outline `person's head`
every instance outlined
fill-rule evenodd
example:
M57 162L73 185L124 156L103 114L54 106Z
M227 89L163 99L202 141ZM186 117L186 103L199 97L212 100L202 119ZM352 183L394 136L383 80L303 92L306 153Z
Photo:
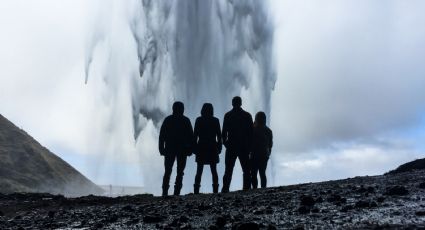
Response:
M242 101L241 97L237 96L235 96L232 100L232 106L235 108L240 108L242 105Z
M255 124L259 126L265 126L266 124L266 116L264 112L261 111L259 112L255 115Z
M172 107L173 111L174 116L175 115L183 115L184 111L184 104L182 102L178 101L177 101L175 102L174 103Z
M213 110L213 105L210 103L204 103L202 108L201 111L201 116L206 117L212 117L214 113Z

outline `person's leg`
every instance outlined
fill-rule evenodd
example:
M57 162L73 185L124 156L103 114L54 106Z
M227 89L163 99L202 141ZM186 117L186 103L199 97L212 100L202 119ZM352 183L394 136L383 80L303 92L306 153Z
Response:
M199 192L201 180L204 166L202 163L197 163L197 170L195 178L194 187L194 194L198 194Z
M174 195L180 195L180 191L182 187L182 183L184 174L184 170L186 165L187 156L183 154L179 154L178 156L177 154L177 173L175 183L174 191Z
M165 170L163 178L163 182L162 186L163 192L162 196L167 196L168 194L169 185L170 177L172 172L172 168L175 160L175 155L167 155L165 156L164 157L164 164Z
M233 152L226 150L225 157L225 172L223 178L223 182L222 193L229 192L229 190L233 172L233 170L237 156Z
M251 171L250 167L249 154L247 153L241 153L239 154L238 155L239 159L243 173L243 190L247 190L251 188Z
M260 176L261 180L261 186L262 188L266 188L267 184L266 170L268 161L268 158L264 158L266 159L262 159L260 163L261 163L259 169Z
M213 185L212 183L213 189L213 193L218 193L218 188L219 186L218 181L218 176L216 164L212 164L214 163L210 164L210 166L212 177Z
M257 176L259 168L258 162L256 158L252 158L251 160L250 158L251 164L251 178L252 186L255 190L258 186L258 181Z

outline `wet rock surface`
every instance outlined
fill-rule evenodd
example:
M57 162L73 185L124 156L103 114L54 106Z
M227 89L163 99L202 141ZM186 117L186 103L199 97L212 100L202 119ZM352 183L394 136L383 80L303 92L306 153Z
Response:
M359 177L343 180L243 191L233 192L225 194L205 194L163 198L150 195L139 195L114 198L91 196L76 198L68 198L47 194L20 194L0 195L0 229L166 229L309 229L313 228L326 229L397 229L401 228L416 229L425 228L425 191L421 185L425 180L425 171L410 172L369 177Z

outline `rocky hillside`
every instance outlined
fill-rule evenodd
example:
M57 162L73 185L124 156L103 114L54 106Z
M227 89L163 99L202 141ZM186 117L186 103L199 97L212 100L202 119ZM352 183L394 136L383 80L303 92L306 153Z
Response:
M0 114L0 192L5 194L17 192L42 192L56 194L63 194L73 196L88 194L99 194L103 191L71 166L60 158L41 145L24 131L20 129Z
M418 159L401 165L395 169L388 172L387 174L393 174L407 172L418 170L424 170L425 168L425 159Z
M425 229L425 170L420 170L388 175L368 177L359 177L342 180L235 192L224 194L205 194L163 198L150 195L142 195L112 198L90 196L70 199L62 196L54 196L46 194L13 194L0 197L0 225L7 229L156 229L320 229Z

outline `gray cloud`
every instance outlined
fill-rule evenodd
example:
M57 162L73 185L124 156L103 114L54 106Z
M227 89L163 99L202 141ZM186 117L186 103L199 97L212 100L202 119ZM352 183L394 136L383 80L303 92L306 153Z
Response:
M388 1L384 2L346 1L326 1L322 2L306 1L285 1L280 3L278 25L276 32L278 64L278 79L273 105L273 123L281 140L280 147L289 152L306 152L319 148L326 148L335 143L340 142L374 138L387 132L401 130L417 125L425 110L425 66L421 63L425 58L425 18L422 13L425 8L425 4L420 1Z

